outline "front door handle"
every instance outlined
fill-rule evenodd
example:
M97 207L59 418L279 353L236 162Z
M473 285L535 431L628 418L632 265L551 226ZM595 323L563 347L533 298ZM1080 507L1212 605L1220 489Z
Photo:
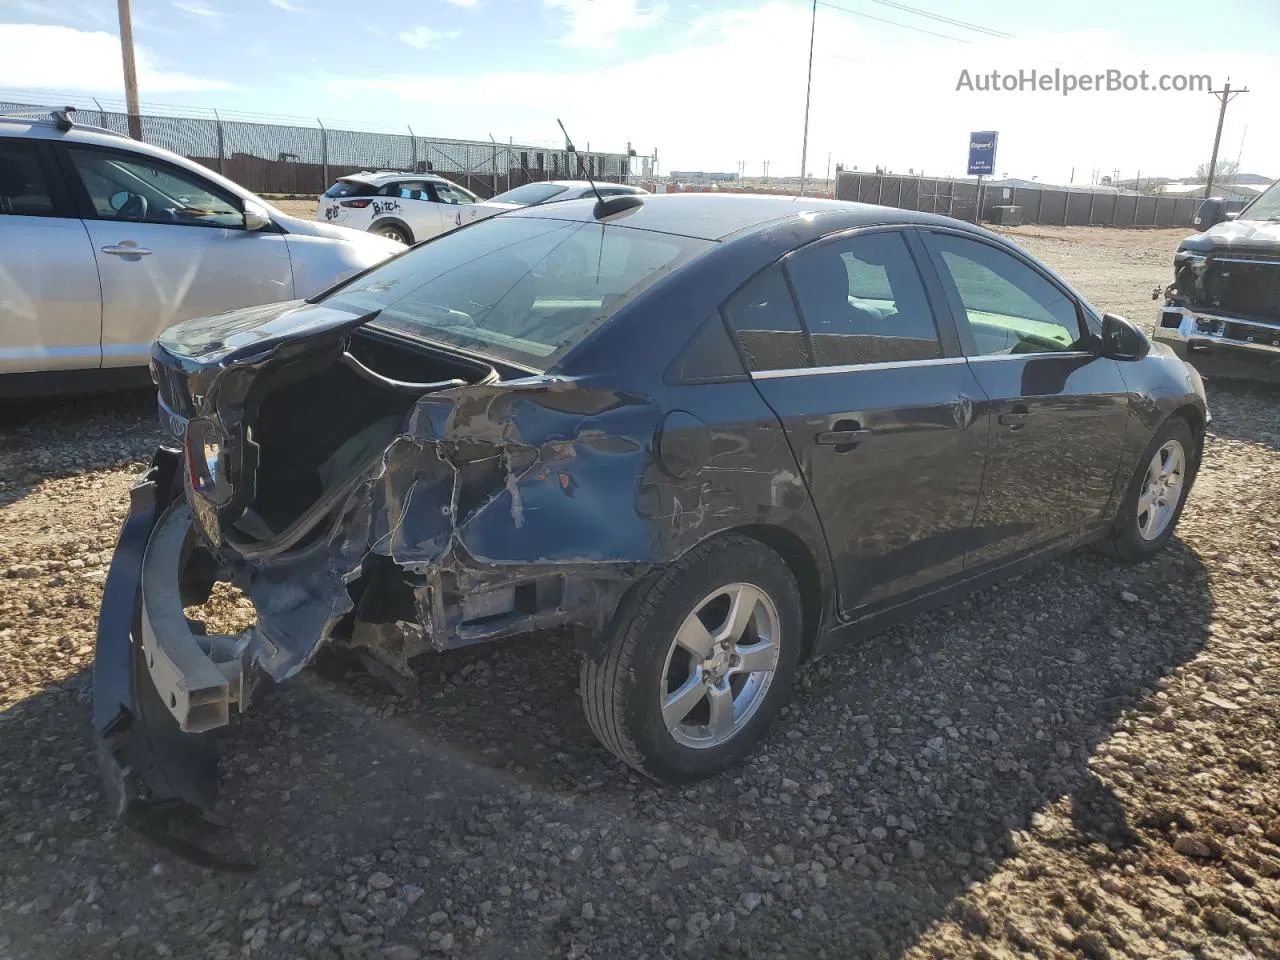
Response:
M101 248L102 253L118 256L126 256L135 255L140 256L149 255L153 252L150 249L138 246L136 242L126 240L116 244L110 244Z
M1013 430L1021 429L1027 422L1030 416L1028 408L1025 405L1019 404L1012 407L1010 411L999 415L998 420L999 424L1006 426Z
M834 429L820 432L816 436L815 441L818 445L831 446L835 447L837 453L849 452L872 435L872 430L863 428L857 420L840 420L833 425Z

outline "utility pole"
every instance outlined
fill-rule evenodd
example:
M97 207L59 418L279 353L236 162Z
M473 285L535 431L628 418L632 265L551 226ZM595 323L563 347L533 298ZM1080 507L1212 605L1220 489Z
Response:
M817 0L813 0L811 16L811 32L809 50L808 67L802 150L800 195L803 196L805 192L807 153L807 144L811 89L814 40L816 25L816 12Z
M130 0L118 0L119 29L122 52L123 69L129 134L135 140L142 140L131 19Z
M1220 100L1220 109L1204 195L1206 199L1210 197L1213 184L1215 170L1227 105L1232 98L1240 94L1249 92L1248 88L1243 88L1233 91L1228 78L1222 90L1209 92Z

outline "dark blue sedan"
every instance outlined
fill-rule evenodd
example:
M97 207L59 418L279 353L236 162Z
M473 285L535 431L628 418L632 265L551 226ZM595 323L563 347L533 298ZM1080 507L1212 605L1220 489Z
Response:
M655 778L684 782L726 769L751 749L780 710L799 661L1066 549L1092 543L1118 560L1145 560L1169 541L1197 471L1208 412L1197 373L1121 317L1100 314L1055 273L1002 237L956 220L878 207L789 197L679 195L561 203L518 210L421 244L313 299L247 310L172 327L153 347L153 372L170 438L136 488L104 596L95 673L95 723L117 809L168 799L209 810L215 779L208 733L250 705L259 680L287 681L326 644L351 648L387 678L412 678L414 657L475 643L567 630L581 650L581 696L593 732L620 759ZM223 579L238 585L257 607L256 625L234 637L194 633L183 612Z

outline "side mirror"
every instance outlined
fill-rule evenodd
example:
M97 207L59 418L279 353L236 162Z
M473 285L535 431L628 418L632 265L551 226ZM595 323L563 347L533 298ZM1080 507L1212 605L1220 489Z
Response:
M112 194L108 199L108 203L112 210L118 212L130 198L130 193L124 190L120 190Z
M1144 358L1150 351L1151 343L1145 333L1135 324L1126 318L1110 313L1104 315L1102 325L1102 356L1119 361L1135 361Z
M1199 207L1192 223L1198 230L1203 231L1207 230L1221 222L1234 218L1234 214L1228 211L1228 205L1226 199L1219 197L1212 197L1204 200Z
M251 201L246 201L244 207L244 230L249 231L259 231L269 226L272 222L265 208Z

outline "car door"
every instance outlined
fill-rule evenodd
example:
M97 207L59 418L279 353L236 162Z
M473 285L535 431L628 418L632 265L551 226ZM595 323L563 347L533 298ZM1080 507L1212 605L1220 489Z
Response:
M0 374L98 368L101 360L101 302L97 267L87 230L74 211L47 142L0 137Z
M452 184L437 182L429 183L432 197L437 204L442 220L442 232L458 228L476 219L479 213L475 208L476 197L468 192Z
M254 232L244 229L243 201L195 173L144 154L87 145L67 145L64 165L76 193L97 264L102 296L102 366L107 367L146 366L152 341L163 328L190 318L291 298L294 290L290 259L284 235L272 226Z
M995 243L949 231L930 231L924 235L957 321L963 347L986 399L979 404L978 414L990 423L990 447L975 528L979 539L966 564L973 568L1008 559L1104 521L1121 456L1127 419L1127 393L1117 362L1098 355L1082 306L1070 292L1028 260Z
M803 248L749 282L726 306L726 316L735 331L756 386L782 422L820 516L832 556L842 611L856 616L962 573L978 499L987 442L985 424L973 420L974 401L981 396L945 310L938 316L924 280L917 266L918 241L906 231L894 229L860 231Z

